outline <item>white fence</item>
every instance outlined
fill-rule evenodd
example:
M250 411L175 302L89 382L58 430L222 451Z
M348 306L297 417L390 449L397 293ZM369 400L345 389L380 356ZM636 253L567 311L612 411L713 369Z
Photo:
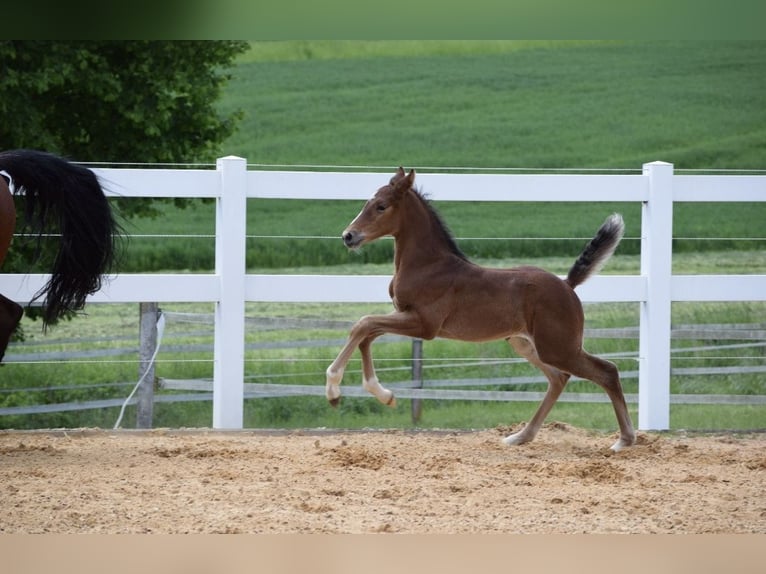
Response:
M219 158L216 170L122 169L95 169L111 194L126 197L165 197L214 198L216 202L216 261L214 274L121 274L114 278L88 300L92 302L216 302L213 398L213 428L236 429L243 427L245 302L388 302L389 276L263 275L245 274L246 198L337 199L366 200L391 174L383 173L248 171L244 158ZM585 302L640 302L638 428L645 430L669 429L671 301L766 301L766 275L671 275L673 202L766 202L766 177L738 175L674 175L672 164L657 162L644 165L641 175L538 175L418 173L418 184L424 186L433 200L466 201L527 201L640 202L642 206L640 275L594 277L576 291ZM26 304L47 280L45 275L1 274L0 293Z

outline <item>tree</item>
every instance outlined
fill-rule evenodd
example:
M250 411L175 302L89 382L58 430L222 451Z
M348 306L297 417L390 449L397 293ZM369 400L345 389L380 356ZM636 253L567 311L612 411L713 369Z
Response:
M225 70L232 65L235 56L247 50L249 44L239 41L0 41L0 149L30 148L48 151L80 162L162 163L212 162L221 143L234 131L240 112L222 116L214 106L229 76ZM38 270L34 264L36 250L18 239L5 262L3 271L28 272ZM122 217L156 215L155 200L114 200ZM42 245L43 259L51 248ZM184 205L184 200L174 200L175 204Z
M212 160L219 145L234 131L240 113L222 116L214 106L228 77L224 70L233 64L234 57L248 49L248 43L239 41L0 41L0 149L30 148L46 150L77 161L148 163L182 163ZM132 201L119 206L124 215L151 213L151 201Z

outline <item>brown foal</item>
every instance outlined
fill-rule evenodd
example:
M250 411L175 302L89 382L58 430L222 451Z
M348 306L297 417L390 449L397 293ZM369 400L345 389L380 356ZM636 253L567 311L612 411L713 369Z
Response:
M620 437L611 448L616 451L635 443L635 434L627 408L616 365L588 353L582 348L584 321L582 306L574 288L596 272L614 252L622 237L624 226L621 216L614 214L607 219L577 259L564 280L540 268L527 266L508 269L485 268L470 262L460 250L435 210L414 187L415 172L400 168L388 184L380 188L343 233L342 238L347 248L354 249L384 236L393 236L395 240L395 271L388 290L396 310L387 315L364 316L352 327L347 343L327 370L326 397L335 406L341 398L340 384L346 366L356 348L360 348L363 371L363 387L385 404L395 406L394 393L381 385L375 372L369 346L378 336L389 333L429 340L438 337L476 342L506 339L516 352L540 369L549 381L547 392L531 421L520 431L503 439L506 444L517 445L532 441L572 374L593 381L604 389L612 402L620 430Z

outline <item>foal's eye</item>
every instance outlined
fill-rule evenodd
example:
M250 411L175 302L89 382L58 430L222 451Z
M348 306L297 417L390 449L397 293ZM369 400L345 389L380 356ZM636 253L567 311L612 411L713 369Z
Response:
M381 213L385 211L386 209L386 205L384 204L378 204L376 207L377 212Z

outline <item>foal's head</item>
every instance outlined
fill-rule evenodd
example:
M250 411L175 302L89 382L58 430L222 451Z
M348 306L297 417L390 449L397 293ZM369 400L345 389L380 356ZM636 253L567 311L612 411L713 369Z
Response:
M391 179L388 184L378 189L374 196L368 200L362 210L341 235L346 246L351 249L360 247L364 244L384 236L396 234L399 229L401 217L401 206L402 200L413 187L415 176L413 169L407 175L403 168L399 167L396 173Z

